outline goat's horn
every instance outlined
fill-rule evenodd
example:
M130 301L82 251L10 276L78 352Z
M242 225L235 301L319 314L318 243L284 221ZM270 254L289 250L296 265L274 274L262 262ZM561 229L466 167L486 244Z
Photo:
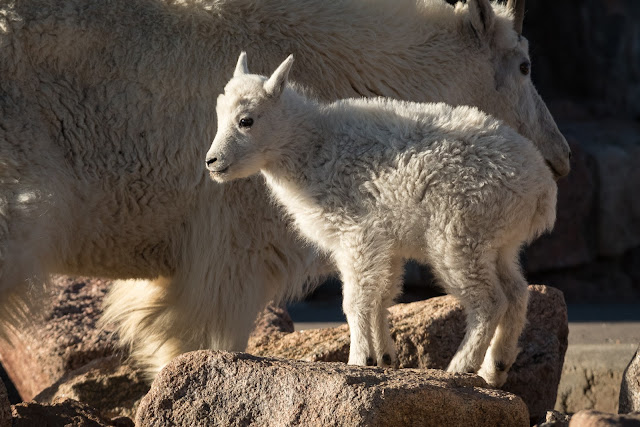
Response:
M507 8L513 12L514 18L514 29L520 36L522 33L523 24L524 16L524 12L525 0L508 0L507 4Z

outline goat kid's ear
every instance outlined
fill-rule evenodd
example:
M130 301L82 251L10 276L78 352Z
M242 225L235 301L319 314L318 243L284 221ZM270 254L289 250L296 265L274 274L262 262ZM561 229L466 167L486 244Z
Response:
M249 74L249 72L247 64L247 55L245 51L242 51L239 56L237 64L234 73L234 77L236 77L244 75Z
M478 36L482 39L486 39L491 33L493 29L495 21L495 14L489 0L468 0L469 15L471 24Z
M268 94L273 97L279 97L281 94L287 82L289 72L293 63L293 55L289 55L283 62L274 72L264 84L264 88L267 93Z

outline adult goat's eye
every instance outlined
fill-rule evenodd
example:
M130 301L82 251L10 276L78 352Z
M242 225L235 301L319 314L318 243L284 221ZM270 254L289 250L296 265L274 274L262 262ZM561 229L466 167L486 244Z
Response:
M520 64L520 70L523 75L527 76L530 72L531 63L528 61L526 61Z
M251 127L253 124L253 119L251 118L241 118L239 122L239 126L242 127Z

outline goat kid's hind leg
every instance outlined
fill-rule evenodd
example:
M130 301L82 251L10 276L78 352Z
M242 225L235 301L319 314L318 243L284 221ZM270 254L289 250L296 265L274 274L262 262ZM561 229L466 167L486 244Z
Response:
M358 253L354 255L348 253L337 257L336 262L341 274L343 285L343 310L346 316L350 333L350 347L348 364L363 366L373 366L377 364L371 331L375 301L381 291L379 281L381 276L386 278L387 271L380 272L381 267L374 256L369 257L366 253Z
M373 311L372 328L372 337L378 366L385 367L393 367L396 363L396 358L395 343L391 335L388 320L388 313L387 309L393 304L394 300L401 291L404 261L402 258L394 258L390 263L389 278L380 277L380 282L379 286L384 286L383 292L379 295L375 302L375 306Z
M446 285L448 291L459 299L465 309L467 321L465 336L447 369L448 372L469 373L475 373L480 368L489 345L498 323L506 309L507 301L499 283L495 270L495 262L488 253L483 254L479 251L471 254L465 253L465 258L469 258L462 267L458 262L450 266L444 277Z
M497 273L508 303L506 311L499 323L486 355L482 366L478 374L484 378L489 384L495 387L502 386L506 381L508 372L515 361L518 353L518 340L525 325L529 294L527 284L518 264L517 258L518 248L501 251L497 262Z

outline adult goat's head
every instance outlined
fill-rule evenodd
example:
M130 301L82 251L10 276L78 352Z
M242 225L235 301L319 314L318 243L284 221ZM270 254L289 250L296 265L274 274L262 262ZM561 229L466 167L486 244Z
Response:
M479 79L469 86L476 93L466 96L472 98L473 103L485 111L502 119L536 144L557 178L567 175L570 170L570 149L547 108L534 86L530 77L532 69L529 53L528 41L522 35L523 20L525 8L524 0L509 0L506 5L492 3L488 0L468 0L466 7L458 3L455 11L462 16L460 30L467 41L468 64Z

